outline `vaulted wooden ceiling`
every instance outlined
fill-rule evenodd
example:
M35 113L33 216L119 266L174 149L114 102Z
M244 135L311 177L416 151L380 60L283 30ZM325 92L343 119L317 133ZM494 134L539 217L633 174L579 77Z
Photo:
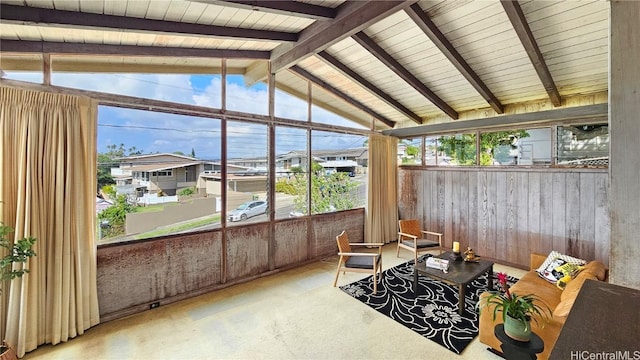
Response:
M438 123L508 113L515 107L526 108L532 101L531 111L572 106L581 102L566 100L581 96L606 93L608 81L608 1L582 1L434 0L412 1L367 1L311 0L293 1L201 0L3 0L0 6L0 67L6 70L34 70L42 68L43 54L48 54L54 71L192 73L220 73L220 62L211 59L227 58L228 72L244 74L247 82L266 81L269 69L274 73L279 87L298 96L305 96L309 81L315 85L314 99L319 105L366 126L375 118L375 129L404 128L423 124Z

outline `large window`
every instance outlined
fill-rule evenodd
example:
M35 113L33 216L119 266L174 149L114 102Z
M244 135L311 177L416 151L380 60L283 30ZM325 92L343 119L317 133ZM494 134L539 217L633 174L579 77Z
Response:
M312 131L311 194L311 213L316 214L350 209L363 206L366 202L367 184L368 150L366 137L320 131Z
M308 215L307 200L309 173L309 164L307 150L307 129L286 127L280 126L276 128L276 172L275 215L276 219L291 217L298 217Z
M438 154L437 159L437 165L469 166L476 165L476 133L467 133L465 134L459 134L443 136L438 137L437 140L436 146Z
M97 219L99 223L99 244L129 241L218 228L224 223L228 226L241 226L252 223L268 221L272 208L276 219L287 219L355 208L365 206L368 158L367 135L355 135L344 129L339 133L332 131L336 125L353 128L353 132L362 133L358 128L365 127L338 115L317 106L313 107L314 122L309 122L308 83L303 79L293 87L288 83L276 91L275 124L269 125L259 117L246 121L253 114L266 115L268 111L268 88L263 82L247 86L243 77L232 73L226 77L226 108L250 115L246 117L229 112L224 119L205 114L207 107L220 108L222 104L222 75L194 75L99 73L56 73L54 61L52 79L54 85L204 107L194 111L192 106L138 110L139 102L131 104L132 108L100 105L98 111L98 160ZM270 173L268 150L272 144L275 148L275 173ZM270 204L269 185L274 182L274 203ZM271 145L269 126L274 126L275 134ZM191 112L199 115L189 116L176 114ZM301 120L298 126L289 120ZM281 90L294 91L293 96ZM340 108L329 104L328 109ZM224 209L226 219L220 218Z
M607 167L609 154L609 136L607 123L566 124L535 128L512 129L495 131L480 131L450 135L436 135L424 137L424 165L464 166L476 165L476 158L480 166L544 166ZM399 163L403 165L414 165L413 156L409 152L416 152L412 146L418 146L423 139L402 139L399 144L398 151ZM557 128L555 148L553 134ZM479 147L476 140L476 136L480 136Z
M219 168L220 160L221 120L101 106L98 113L98 192L100 197L97 201L100 227L100 242L133 240L220 227L220 209L219 172L204 170Z
M307 121L309 117L308 102L308 87L307 83L298 77L294 77L292 83L290 80L286 83L279 80L280 76L276 75L276 83L274 107L274 115L277 117L303 121Z
M398 147L398 163L402 165L422 165L423 143L423 138L417 138L415 139L403 139L399 142Z
M241 225L254 222L267 221L268 217L269 205L267 199L268 184L267 129L266 125L235 121L228 121L227 126L227 182L226 186L227 196L226 208L227 214L227 226Z
M487 166L522 165L549 165L551 162L551 128L541 128L539 129L530 129L510 130L491 132L485 132L481 133L480 165Z
M557 137L557 164L567 166L608 166L609 146L608 123L599 123L597 124L567 125L563 126L558 126Z
M268 90L267 85L261 82L253 84L247 85L242 75L227 75L226 79L226 109L231 110L240 111L264 115L268 114Z
M54 73L52 75L52 84L66 87L152 99L215 108L221 108L221 79L219 75L158 74L101 73ZM236 97L240 96L233 92L233 87L230 92ZM55 71L55 61L53 65Z

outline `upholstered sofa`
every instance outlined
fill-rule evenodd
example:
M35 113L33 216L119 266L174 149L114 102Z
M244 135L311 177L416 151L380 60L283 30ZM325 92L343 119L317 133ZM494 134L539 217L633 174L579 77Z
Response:
M538 275L536 269L542 265L547 256L540 254L531 254L531 261L530 270L510 288L511 291L520 294L535 294L540 297L553 312L552 316L542 329L532 321L532 331L542 338L544 345L544 351L538 355L538 359L547 359L553 348L569 312L581 287L587 279L605 281L607 274L605 265L597 261L592 261L585 265L584 269L562 290ZM494 321L492 317L493 308L487 307L480 310L479 331L479 341L500 352L501 342L494 336L494 327L503 322L500 316ZM490 294L485 292L480 296L482 298Z

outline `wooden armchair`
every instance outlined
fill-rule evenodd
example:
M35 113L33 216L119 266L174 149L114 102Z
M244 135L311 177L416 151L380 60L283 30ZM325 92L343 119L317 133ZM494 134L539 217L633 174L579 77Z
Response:
M378 271L382 277L382 256L381 254L383 243L350 243L346 231L342 231L336 238L339 250L340 257L333 286L335 287L341 270L344 274L346 271L370 273L373 274L374 289L373 293L377 293ZM378 247L377 253L369 252L354 252L351 247Z
M397 247L397 256L399 256L400 247L401 248L414 252L414 265L417 261L418 253L425 252L437 247L442 255L442 233L439 233L430 231L422 230L417 220L414 219L410 220L399 220L398 246ZM437 240L431 240L424 238L428 236L433 238L437 238Z

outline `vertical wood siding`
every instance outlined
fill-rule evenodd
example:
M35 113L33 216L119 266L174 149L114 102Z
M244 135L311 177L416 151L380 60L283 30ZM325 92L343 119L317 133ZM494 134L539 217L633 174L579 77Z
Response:
M481 255L528 268L530 252L548 253L552 250L589 260L596 259L608 264L609 256L608 172L602 169L446 169L402 168L399 172L399 213L401 219L419 218L425 229L443 232L445 245L450 248L454 241L459 241L462 248L471 247Z

